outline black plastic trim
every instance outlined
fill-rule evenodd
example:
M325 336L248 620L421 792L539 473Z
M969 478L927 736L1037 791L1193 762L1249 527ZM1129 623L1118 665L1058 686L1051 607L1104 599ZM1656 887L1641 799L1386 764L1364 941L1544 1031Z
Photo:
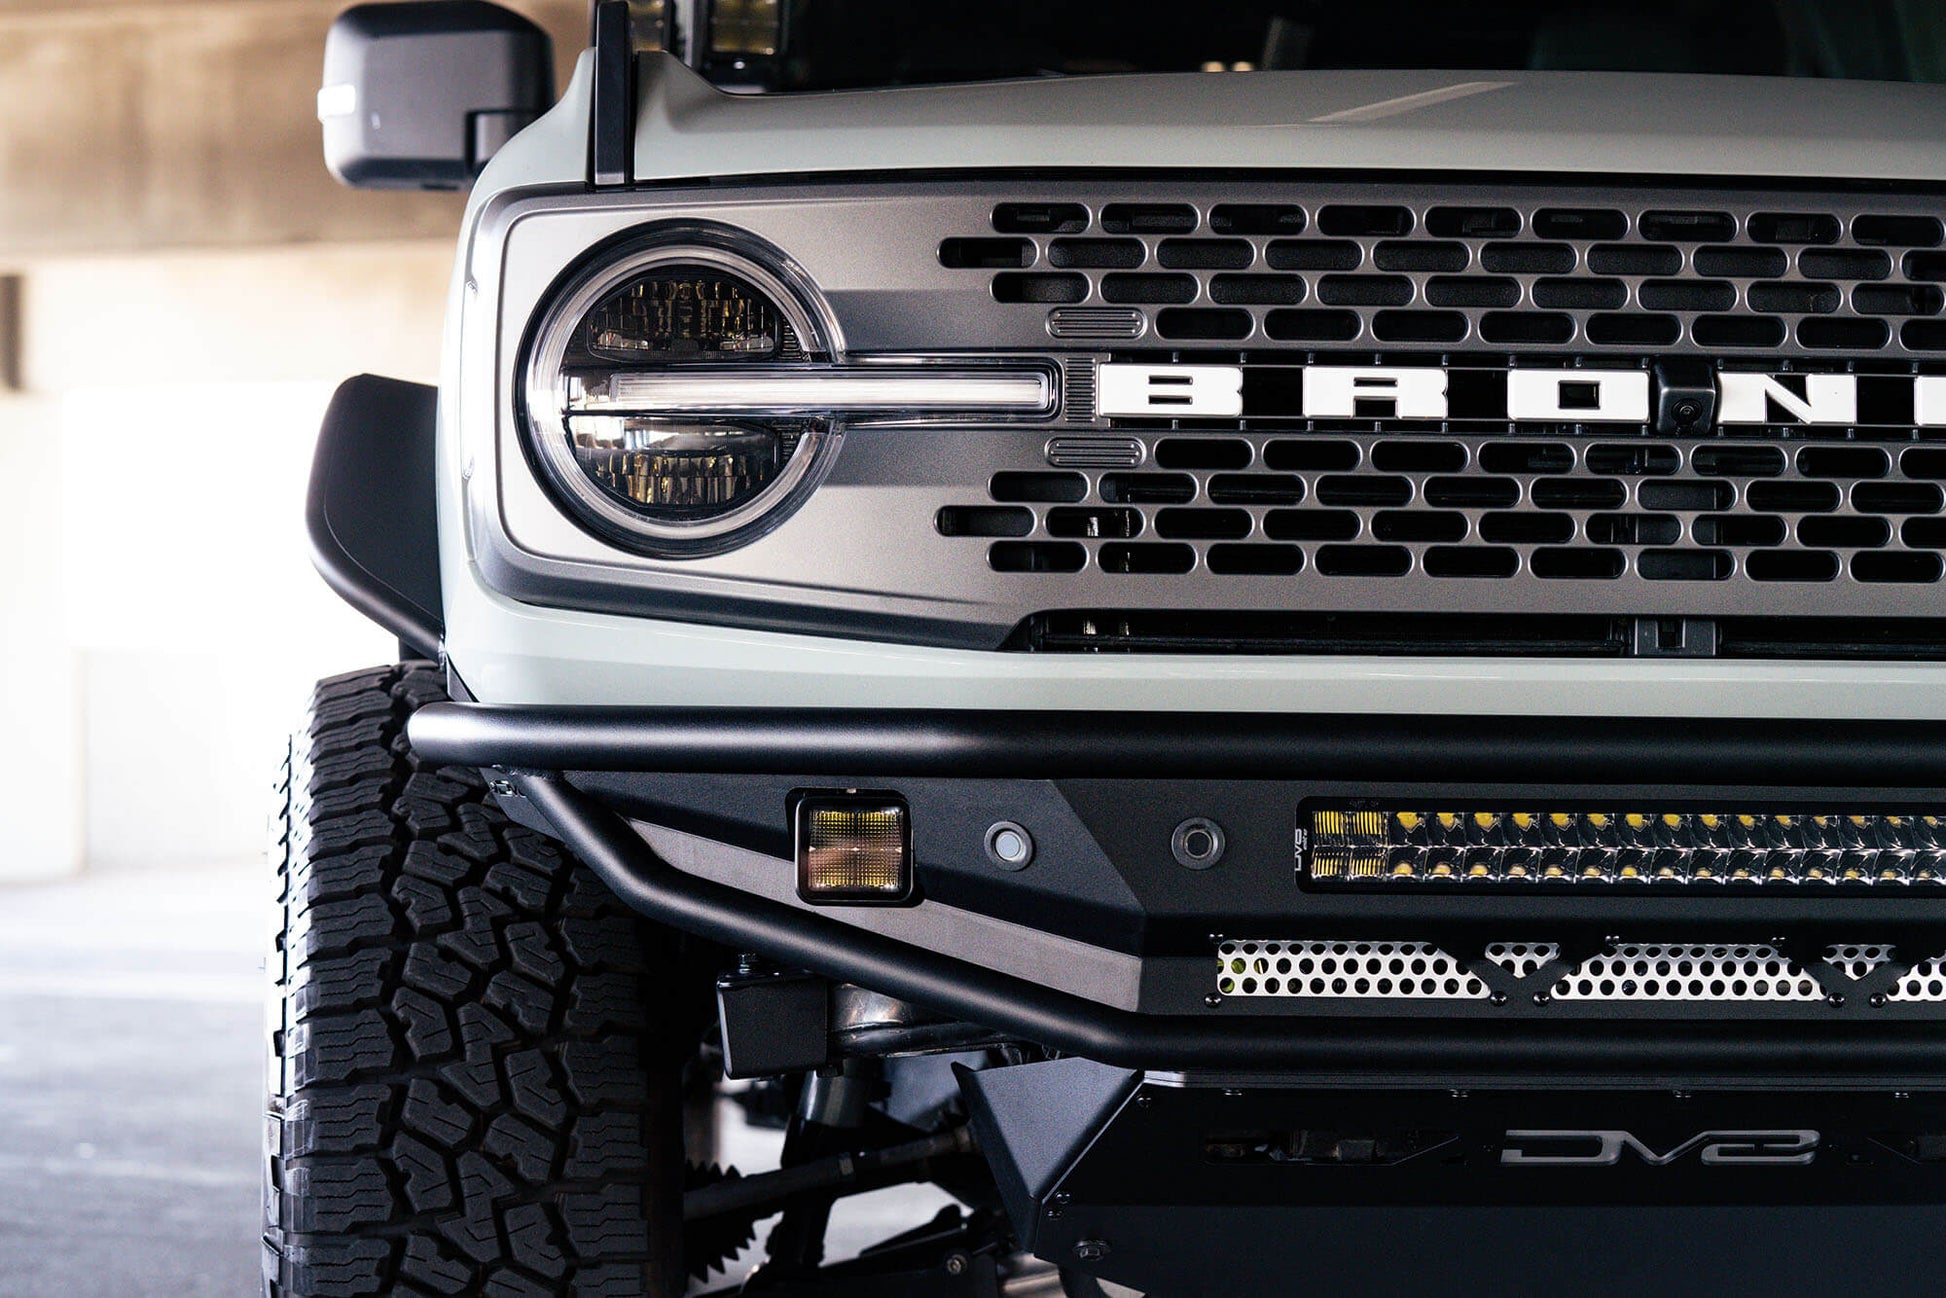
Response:
M314 566L334 591L421 656L437 658L443 631L435 504L436 476L434 449L438 393L436 387L364 374L341 383L326 412L315 449L305 515Z
M627 0L601 0L593 6L591 41L595 56L590 141L590 179L596 187L626 186L632 180L635 61Z

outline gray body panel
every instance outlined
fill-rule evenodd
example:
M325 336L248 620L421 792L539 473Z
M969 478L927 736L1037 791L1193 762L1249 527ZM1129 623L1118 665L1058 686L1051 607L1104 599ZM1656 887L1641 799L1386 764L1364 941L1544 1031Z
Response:
M1946 180L1946 87L1799 79L1600 73L1341 71L1106 76L767 97L722 94L670 57L647 60L636 137L635 175L639 181L776 174L1063 167L1114 169L1219 167L1717 176Z

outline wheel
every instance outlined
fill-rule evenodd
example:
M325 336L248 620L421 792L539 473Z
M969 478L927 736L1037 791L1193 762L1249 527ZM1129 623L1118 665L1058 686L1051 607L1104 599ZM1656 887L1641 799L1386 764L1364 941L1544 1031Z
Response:
M380 1294L655 1295L681 1294L682 1069L697 1039L684 1022L678 939L632 913L557 843L507 820L476 771L421 765L405 741L405 723L416 707L445 697L437 667L408 663L322 681L291 747L279 791L282 831L274 848L280 916L273 948L265 1178L265 1293L271 1298Z

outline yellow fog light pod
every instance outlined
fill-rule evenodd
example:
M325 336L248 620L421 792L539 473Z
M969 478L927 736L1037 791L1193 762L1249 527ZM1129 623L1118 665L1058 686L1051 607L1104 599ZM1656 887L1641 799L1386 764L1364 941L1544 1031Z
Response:
M900 904L913 898L914 876L908 808L902 800L882 794L845 793L806 795L798 801L795 818L796 855L799 897L814 904Z

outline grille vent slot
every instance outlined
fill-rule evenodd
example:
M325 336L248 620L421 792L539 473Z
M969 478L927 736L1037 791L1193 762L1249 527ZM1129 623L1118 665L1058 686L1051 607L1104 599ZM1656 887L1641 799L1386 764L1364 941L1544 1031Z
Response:
M1137 467L1143 463L1146 453L1145 444L1138 438L1121 438L1057 437L1049 440L1045 452L1047 463L1058 468L1081 469L1109 469Z
M1147 319L1140 311L1112 308L1062 308L1049 311L1047 328L1051 337L1066 340L1082 340L1121 341L1139 339L1147 329Z

